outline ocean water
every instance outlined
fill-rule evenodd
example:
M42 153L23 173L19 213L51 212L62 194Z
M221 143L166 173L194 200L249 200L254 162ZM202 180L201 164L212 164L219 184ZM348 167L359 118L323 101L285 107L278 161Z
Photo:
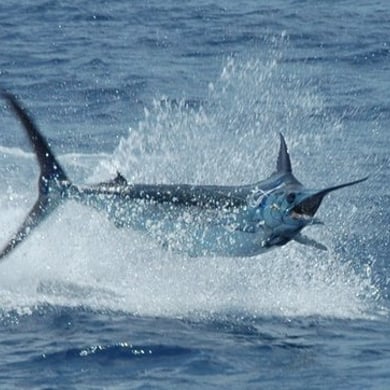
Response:
M390 389L390 267L389 263L390 157L390 6L387 1L224 1L98 1L8 0L0 4L0 85L18 96L36 120L71 179L83 185L113 178L118 170L131 182L159 183L242 184L265 179L275 168L280 131L286 136L296 177L308 186L318 188L370 175L369 181L328 196L317 213L326 225L307 228L306 233L329 247L326 253L292 243L255 258L192 258L168 252L136 232L118 229L101 214L69 201L40 226L27 241L0 264L0 388L149 389L225 388L264 389ZM21 222L37 196L38 166L17 120L3 101L0 106L0 245L4 244Z

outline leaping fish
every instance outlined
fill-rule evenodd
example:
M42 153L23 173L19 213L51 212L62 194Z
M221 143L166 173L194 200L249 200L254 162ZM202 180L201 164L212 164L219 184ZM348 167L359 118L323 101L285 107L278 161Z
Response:
M29 140L39 165L40 173L38 183L38 199L20 227L0 252L0 260L4 259L16 248L61 204L69 198L104 213L113 221L116 227L133 229L139 231L156 240L166 249L187 254L191 256L255 256L276 247L285 245L292 240L326 251L326 246L301 234L302 229L309 225L322 223L314 216L325 196L333 191L365 181L368 177L319 190L307 189L293 176L290 158L284 137L280 133L280 145L275 172L265 180L250 185L232 186L176 184L130 184L119 172L113 180L90 186L80 186L72 183L53 153L47 141L38 129L32 118L14 95L3 90L1 94L21 122Z

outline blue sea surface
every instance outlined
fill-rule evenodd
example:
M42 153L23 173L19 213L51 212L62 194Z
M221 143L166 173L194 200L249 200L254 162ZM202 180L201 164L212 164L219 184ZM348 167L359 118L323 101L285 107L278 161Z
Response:
M258 1L133 1L7 0L0 3L0 86L16 94L33 116L72 181L84 185L113 179L118 171L132 183L248 184L264 179L274 171L280 132L286 137L296 177L310 188L321 188L370 175L368 182L330 194L317 213L325 226L307 227L306 234L329 247L326 253L294 242L254 258L192 258L165 250L139 233L118 228L97 212L73 202L65 203L0 265L0 388L69 389L212 389L385 389L390 388L390 225L390 4L386 1ZM38 166L18 121L4 102L0 102L0 245L4 245L26 216L37 196Z

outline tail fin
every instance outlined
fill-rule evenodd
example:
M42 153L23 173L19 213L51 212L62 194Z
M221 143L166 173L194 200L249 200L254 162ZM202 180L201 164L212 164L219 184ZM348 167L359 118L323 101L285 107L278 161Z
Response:
M0 91L1 95L8 103L21 122L25 130L36 157L39 164L40 172L38 187L39 193L37 201L18 230L0 252L0 260L3 259L31 233L33 229L37 226L49 215L54 211L61 202L65 199L66 191L71 185L65 173L58 162L55 158L45 138L41 135L33 121L28 115L26 111L12 94L4 91Z

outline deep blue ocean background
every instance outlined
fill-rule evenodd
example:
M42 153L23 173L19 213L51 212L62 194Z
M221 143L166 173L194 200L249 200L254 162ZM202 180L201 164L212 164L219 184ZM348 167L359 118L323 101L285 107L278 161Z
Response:
M17 95L31 112L70 177L77 183L94 183L114 177L118 169L130 182L164 183L243 184L264 179L274 170L280 131L286 136L296 177L308 186L318 188L370 175L368 182L330 195L317 213L326 226L306 228L306 233L329 247L326 253L294 243L254 258L192 258L167 252L140 234L117 228L101 214L71 202L64 205L0 265L0 388L117 389L229 388L252 389L390 389L390 267L389 263L390 213L390 2L384 1L202 1L49 0L5 1L0 3L0 85ZM0 246L4 244L23 219L36 198L37 166L23 131L5 103L0 104Z

